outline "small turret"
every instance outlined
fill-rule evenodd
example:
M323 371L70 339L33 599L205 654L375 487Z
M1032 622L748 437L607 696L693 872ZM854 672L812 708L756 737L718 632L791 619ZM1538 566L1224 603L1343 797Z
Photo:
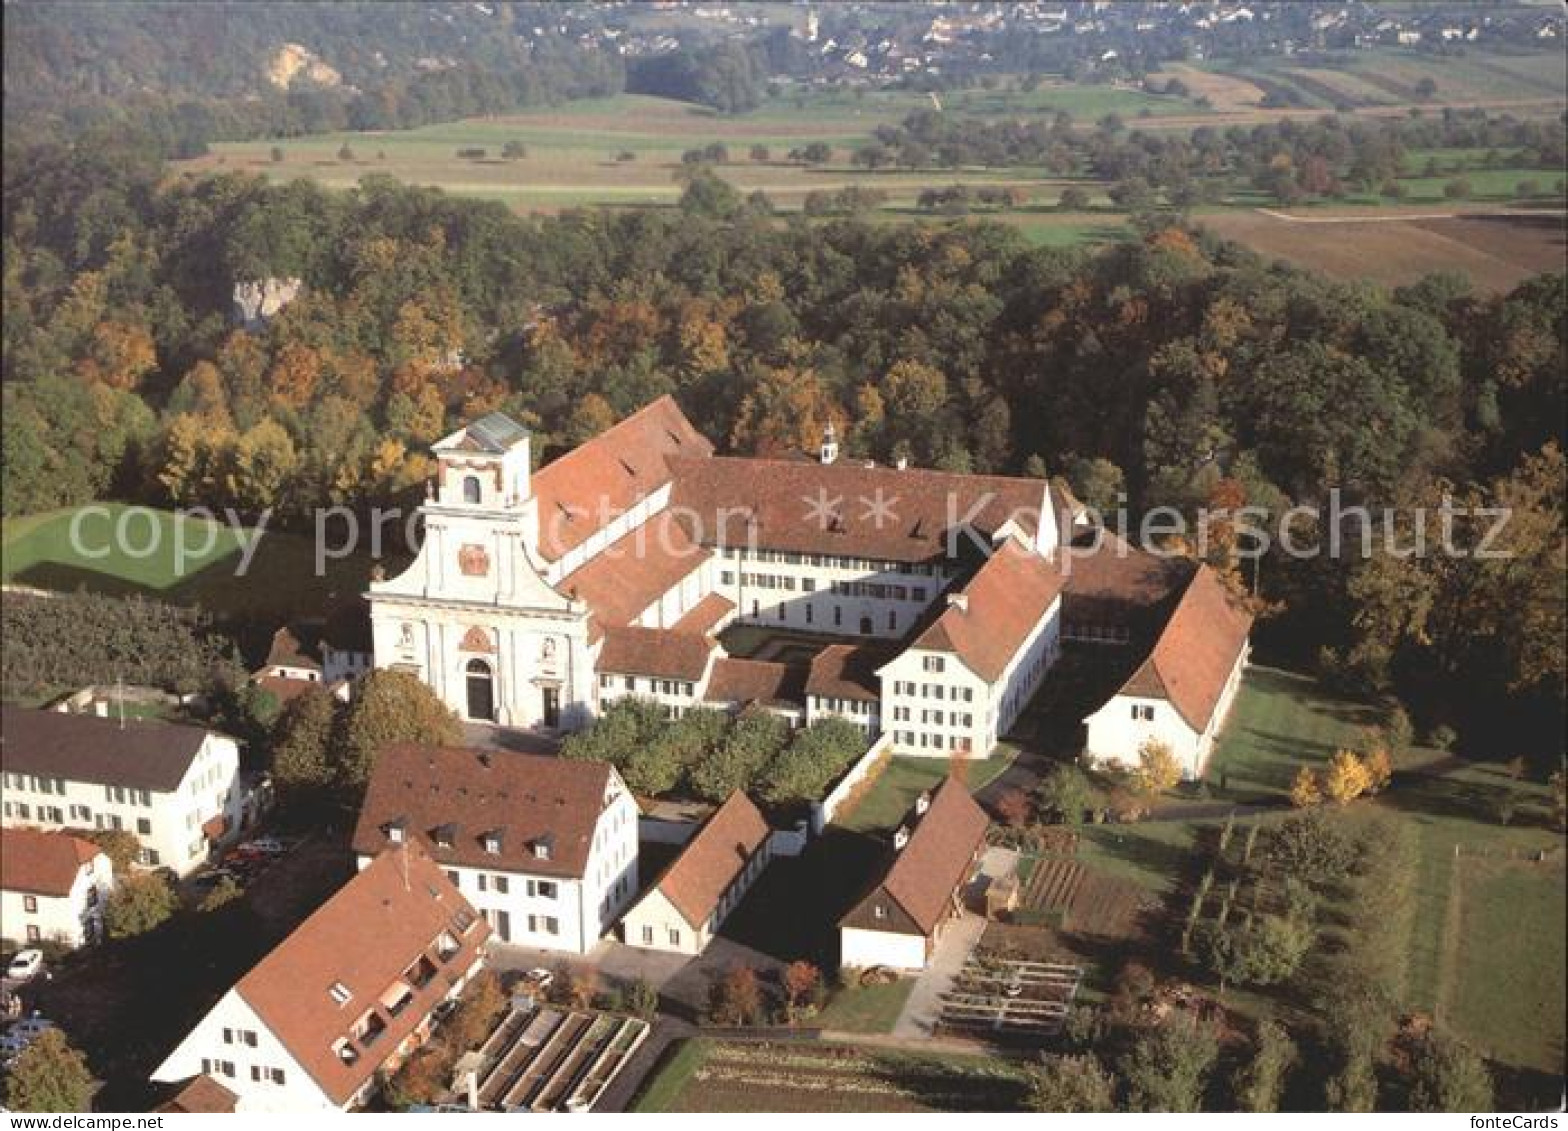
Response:
M834 463L838 459L839 449L835 427L830 420L824 430L819 455L820 462L825 465Z

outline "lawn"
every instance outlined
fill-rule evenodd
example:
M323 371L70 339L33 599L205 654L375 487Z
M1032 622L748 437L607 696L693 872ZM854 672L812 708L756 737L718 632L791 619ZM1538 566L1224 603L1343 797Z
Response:
M318 570L314 539L304 535L249 528L153 508L106 503L6 520L0 531L0 576L9 583L56 591L84 590L115 595L143 595L182 605L198 605L221 617L276 621L305 612L322 613L364 591L371 565L363 555L327 560ZM246 547L255 549L247 562ZM394 572L400 563L388 563Z
M1354 744L1359 729L1380 724L1382 713L1372 706L1327 693L1311 676L1255 665L1248 670L1204 776L1209 787L1225 799L1244 803L1277 802L1286 797L1299 767L1324 765L1336 749Z
M837 991L822 1011L810 1023L821 1029L865 1033L884 1033L891 1032L915 984L913 978L903 978L884 985L848 985Z
M632 1106L632 1111L731 1112L843 1112L1020 1111L1027 1087L1023 1066L1005 1060L979 1056L930 1056L892 1052L862 1046L813 1043L759 1044L698 1040L684 1042L664 1059Z
M851 830L866 832L894 829L909 811L919 794L935 787L954 769L955 763L947 759L901 756L890 759L886 768L850 811L835 822ZM1016 756L1016 749L1004 744L989 758L966 763L957 763L971 792L979 790L1004 772Z

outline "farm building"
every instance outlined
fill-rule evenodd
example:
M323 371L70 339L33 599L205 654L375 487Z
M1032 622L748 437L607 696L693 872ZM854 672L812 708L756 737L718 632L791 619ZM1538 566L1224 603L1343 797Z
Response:
M644 896L624 915L623 940L631 946L696 955L703 951L731 911L736 907L770 860L772 833L763 815L744 793L736 791L713 813Z
M1249 657L1250 614L1241 609L1211 568L1200 565L1188 583L1148 655L1106 705L1087 718L1086 754L1091 758L1136 766L1140 747L1151 739L1169 745L1189 779L1200 776L1237 692Z
M962 784L949 776L933 793L920 796L907 820L894 834L892 859L878 883L840 920L841 966L857 968L881 966L913 970L924 969L947 923L963 911L962 894L983 853L989 819Z

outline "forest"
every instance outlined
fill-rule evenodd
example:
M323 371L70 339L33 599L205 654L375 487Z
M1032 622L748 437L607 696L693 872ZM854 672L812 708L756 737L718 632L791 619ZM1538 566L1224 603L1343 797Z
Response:
M1376 539L1367 557L1245 560L1240 538L1218 539L1205 552L1265 609L1259 640L1350 688L1400 694L1502 757L1487 719L1508 710L1507 743L1549 752L1562 705L1564 277L1541 277L1504 296L1475 295L1461 278L1436 276L1394 293L1267 264L1178 220L1146 217L1143 238L1098 252L1031 247L1009 227L978 222L914 226L770 216L763 207L714 207L716 176L696 174L680 209L525 215L372 176L343 194L241 174L167 180L156 158L129 142L42 146L4 167L4 509L9 516L103 498L274 511L274 528L328 503L364 507L416 496L430 468L423 449L462 420L498 408L527 423L547 459L666 392L725 450L773 454L813 447L827 421L838 424L848 454L953 469L1067 477L1086 502L1139 515L1154 507L1255 506L1276 517L1295 504L1323 505L1336 487L1347 505L1401 508L1391 527L1442 498L1513 505L1506 561L1399 556ZM299 277L302 294L257 332L235 328L230 309L236 281Z

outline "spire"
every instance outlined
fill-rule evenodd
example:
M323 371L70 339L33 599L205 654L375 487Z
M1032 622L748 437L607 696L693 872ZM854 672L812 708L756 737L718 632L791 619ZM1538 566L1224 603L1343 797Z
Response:
M824 430L819 453L820 462L825 465L834 463L838 459L839 449L835 425L829 420Z

